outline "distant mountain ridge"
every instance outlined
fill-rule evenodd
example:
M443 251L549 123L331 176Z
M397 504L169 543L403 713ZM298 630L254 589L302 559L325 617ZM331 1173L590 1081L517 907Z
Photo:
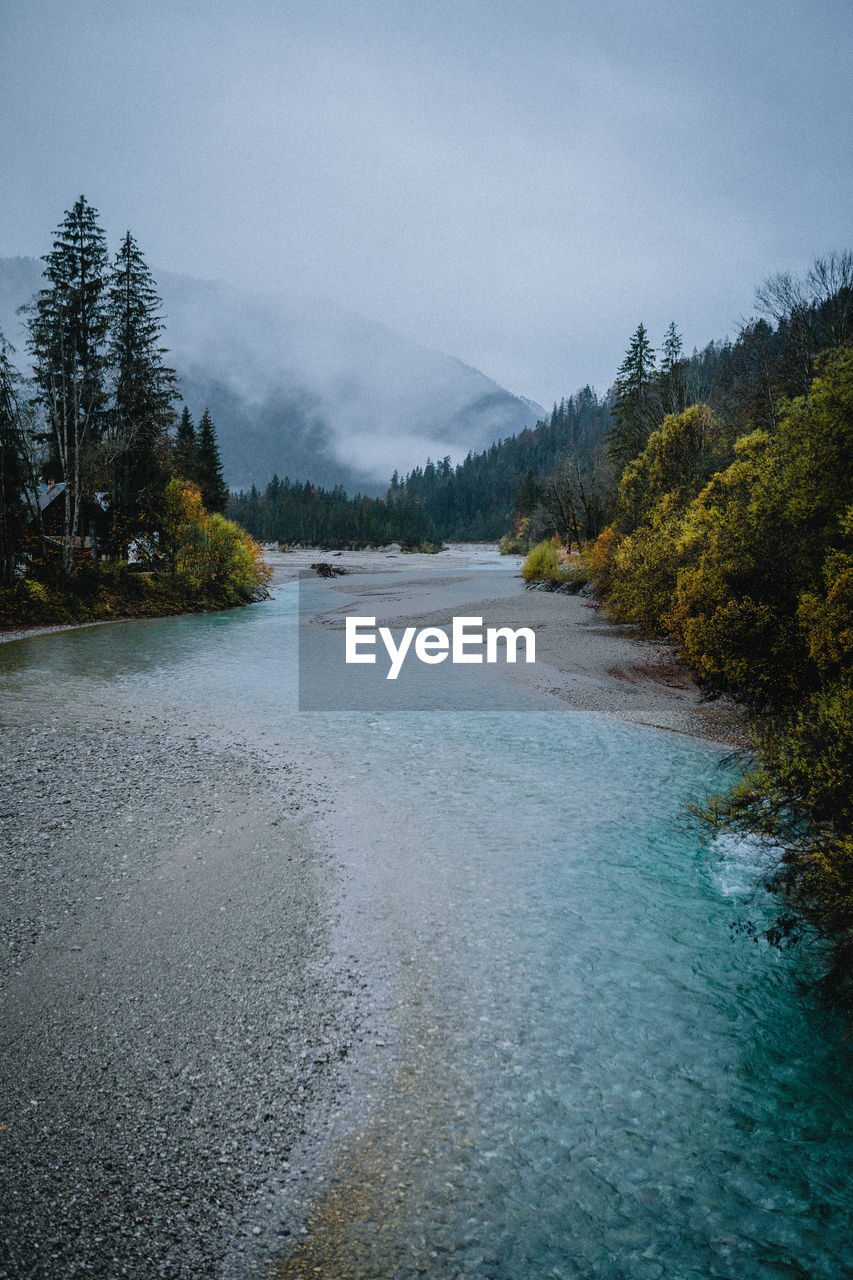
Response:
M196 419L207 406L217 427L227 482L234 488L265 484L275 474L375 493L384 489L394 469L404 472L426 460L450 454L454 461L534 424L545 415L542 407L513 394L467 364L414 343L384 325L325 302L246 292L225 284L155 270L166 326L164 344L180 379L182 396ZM41 287L41 262L31 258L0 258L0 327L18 351L20 365L25 363L25 333L17 309Z

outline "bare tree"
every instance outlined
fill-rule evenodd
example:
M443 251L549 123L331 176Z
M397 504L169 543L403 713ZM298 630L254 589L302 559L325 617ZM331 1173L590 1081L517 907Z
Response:
M853 251L847 250L839 253L834 251L825 257L816 258L806 277L814 302L823 309L831 346L843 346L850 340L853 327Z
M806 395L811 387L816 354L828 346L842 346L849 342L853 333L853 252L847 250L816 258L805 276L799 278L788 272L778 273L768 278L756 291L756 305L761 315L775 321L779 329L786 331L789 367L795 392Z
M585 543L595 539L603 526L605 499L610 473L609 463L602 457L595 457L583 468L577 455L570 455L561 464L547 484L546 503L558 532L570 545L574 543L580 551Z
M20 377L11 362L12 348L0 333L0 582L8 586L14 582L27 525L41 526L41 513L39 505L35 469L35 435L33 429L33 413L19 393Z
M781 272L769 277L756 291L755 298L760 314L775 321L778 327L787 331L787 344L793 385L799 394L806 394L811 384L814 370L814 360L818 346L812 295L805 280L798 279L789 272Z

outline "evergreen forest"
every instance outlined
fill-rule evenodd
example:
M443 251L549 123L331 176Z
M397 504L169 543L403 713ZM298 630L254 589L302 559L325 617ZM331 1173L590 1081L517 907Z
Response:
M112 257L96 211L82 195L65 214L44 261L43 287L25 309L31 372L25 379L15 364L15 352L0 334L0 621L12 624L171 611L180 608L216 607L255 598L268 577L257 547L243 530L223 516L229 494L223 477L215 426L206 410L196 427L186 407L178 418L179 389L162 344L164 327L155 282L132 233L127 232Z

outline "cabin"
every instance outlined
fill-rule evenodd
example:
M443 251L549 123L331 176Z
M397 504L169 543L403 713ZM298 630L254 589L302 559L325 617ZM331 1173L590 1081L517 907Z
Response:
M65 504L62 499L66 489L66 481L51 481L40 482L37 489L37 499L42 527L46 541L55 545L61 544L64 532L65 512ZM94 494L94 499L86 513L88 527L96 529L96 536L104 514L108 509L108 495L105 491ZM91 536L76 539L78 548L91 549L94 544ZM36 518L34 514L29 524L32 529L35 524Z

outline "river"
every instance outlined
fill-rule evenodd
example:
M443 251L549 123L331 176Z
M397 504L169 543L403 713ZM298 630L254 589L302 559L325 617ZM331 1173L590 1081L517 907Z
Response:
M2 647L0 668L7 711L22 718L60 708L63 718L162 716L198 732L250 740L314 773L328 799L315 824L315 838L335 855L327 896L333 943L328 964L354 966L366 990L363 1033L346 1066L346 1100L331 1138L314 1151L313 1203L307 1213L281 1201L267 1211L288 1221L300 1245L224 1261L225 1275L251 1264L279 1277L574 1277L628 1280L845 1276L853 1273L853 1225L850 1214L851 1047L842 1027L797 988L792 960L730 928L768 909L755 889L755 853L742 845L709 846L687 813L687 803L723 786L732 771L719 747L557 705L503 680L498 710L299 712L295 663L298 587L281 587L272 603L220 615L134 623L61 634ZM315 605L331 599L316 585Z

